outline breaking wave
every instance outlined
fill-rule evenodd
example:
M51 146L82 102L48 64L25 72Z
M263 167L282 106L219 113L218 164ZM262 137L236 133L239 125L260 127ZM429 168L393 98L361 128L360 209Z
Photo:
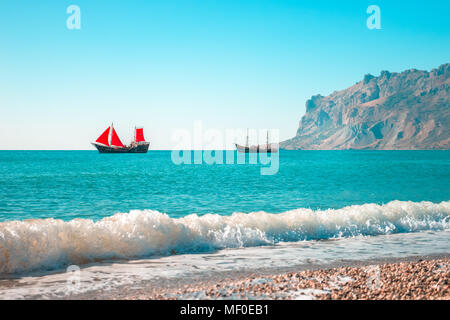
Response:
M394 201L384 205L370 204L348 206L341 209L316 210L306 209L297 209L278 214L272 214L261 211L250 213L235 213L230 216L211 214L200 216L193 214L177 219L171 218L166 214L150 210L135 210L128 213L119 213L96 222L86 219L77 219L70 221L43 219L4 222L0 223L0 275L29 272L35 270L50 270L73 264L82 264L110 259L126 259L183 253L204 252L220 249L266 245L283 242L326 239L359 236L373 236L385 234L450 229L450 201L438 203Z

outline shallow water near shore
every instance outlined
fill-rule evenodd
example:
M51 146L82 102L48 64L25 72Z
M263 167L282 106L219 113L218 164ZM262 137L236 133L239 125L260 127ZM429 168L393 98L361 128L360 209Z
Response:
M5 299L13 299L94 298L120 298L137 290L149 288L156 290L161 287L178 286L204 281L214 281L254 274L258 275L275 274L282 272L334 267L344 265L372 264L401 258L440 255L447 256L450 240L450 230L444 231L430 231L405 234L383 235L375 237L362 237L316 241L304 241L292 243L280 243L275 246L270 246L234 249L227 249L212 253L188 254L148 259L125 261L112 261L89 265L81 266L78 285L74 286L72 282L74 274L63 270L51 274L35 273L30 276L0 280L0 298Z

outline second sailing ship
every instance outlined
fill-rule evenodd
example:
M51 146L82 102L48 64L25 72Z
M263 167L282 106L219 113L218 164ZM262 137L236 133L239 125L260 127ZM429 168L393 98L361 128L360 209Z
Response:
M264 145L257 145L249 146L249 138L248 131L247 129L246 145L244 146L240 145L236 143L235 145L238 152L247 153L274 153L278 152L278 146L273 144L269 144L269 134L267 130L267 135L266 144Z

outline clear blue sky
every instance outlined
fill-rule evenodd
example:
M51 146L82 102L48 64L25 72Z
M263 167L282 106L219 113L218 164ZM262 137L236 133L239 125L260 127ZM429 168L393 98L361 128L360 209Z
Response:
M413 68L429 70L450 61L450 1L311 1L257 0L139 1L99 0L45 1L1 0L0 5L0 111L0 149L91 149L90 143L113 121L123 141L128 143L134 124L145 126L145 134L152 139L153 149L166 149L172 147L171 134L175 128L192 128L194 120L202 120L205 128L279 128L281 140L294 136L307 99L316 94L326 95L354 84L367 73L378 75L381 70L398 71ZM367 6L377 4L381 10L381 30L369 30L366 26ZM81 30L68 30L66 8L73 3L81 8Z

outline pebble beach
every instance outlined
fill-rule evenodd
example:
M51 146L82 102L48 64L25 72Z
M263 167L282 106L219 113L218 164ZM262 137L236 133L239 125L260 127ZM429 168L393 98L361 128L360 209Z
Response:
M138 293L125 299L272 299L305 300L321 299L330 300L426 300L450 300L449 284L450 274L450 258L439 259L425 260L419 259L415 261L353 267L343 267L309 271L293 272L261 277L253 275L246 278L233 281L229 279L225 279L214 284L209 283L185 285L181 288L172 288L165 291L160 289L158 293Z

